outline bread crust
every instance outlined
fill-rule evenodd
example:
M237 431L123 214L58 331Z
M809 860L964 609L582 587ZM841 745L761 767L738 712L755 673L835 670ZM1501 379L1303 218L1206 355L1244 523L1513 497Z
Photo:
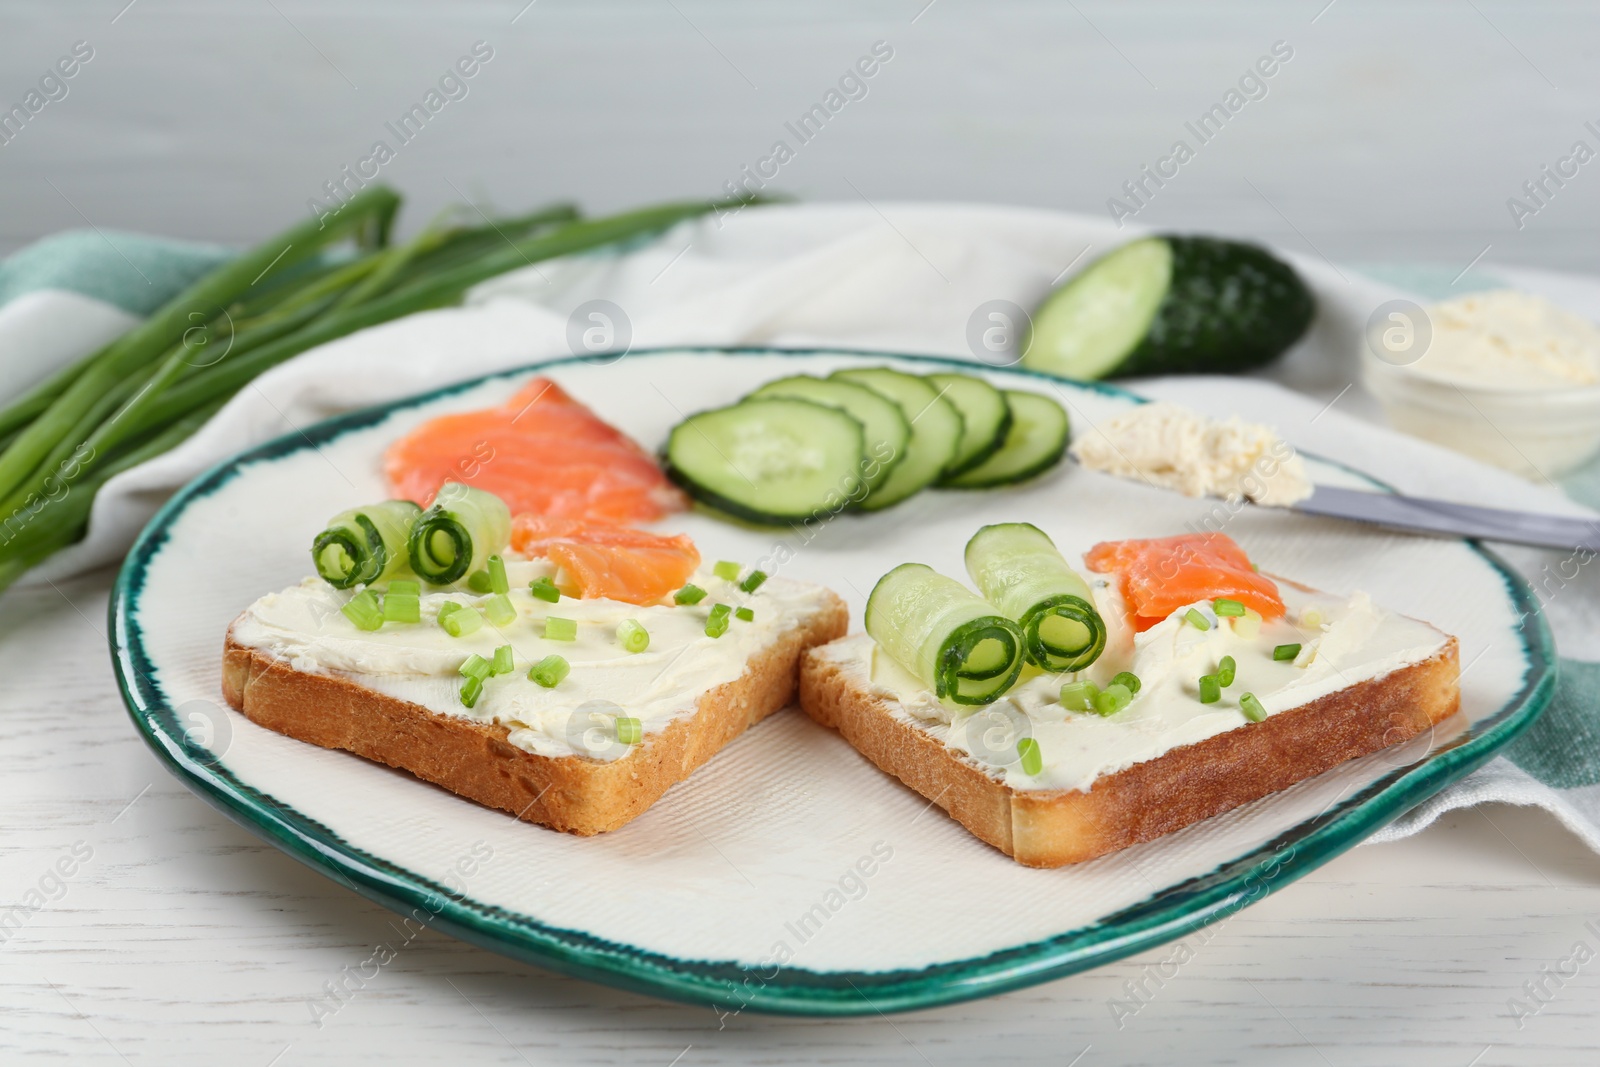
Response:
M223 692L230 705L261 726L320 747L341 749L405 771L486 806L508 811L523 820L584 836L616 829L632 820L751 725L793 702L799 661L804 651L842 636L848 625L846 604L830 591L824 605L751 659L742 677L701 694L693 715L683 715L615 761L598 761L579 756L552 757L533 754L509 744L507 726L452 717L368 689L349 677L295 670L284 658L236 642L230 627L223 654Z
M1457 639L1449 637L1440 651L1428 659L1251 724L1166 753L1097 780L1089 791L1017 790L992 777L980 766L892 711L890 705L823 648L806 652L800 668L800 705L812 719L837 730L870 761L943 808L973 834L1026 866L1046 868L1081 862L1164 835L1288 787L1349 760L1403 742L1443 722L1459 709L1459 656Z

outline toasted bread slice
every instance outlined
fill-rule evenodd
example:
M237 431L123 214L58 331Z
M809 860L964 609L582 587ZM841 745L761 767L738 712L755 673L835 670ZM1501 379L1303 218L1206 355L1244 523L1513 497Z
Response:
M922 723L871 682L870 669L851 645L869 638L854 636L808 652L801 662L800 705L812 719L837 730L870 761L943 808L973 834L1028 867L1054 867L1085 861L1174 831L1288 787L1346 761L1410 739L1453 715L1459 707L1459 660L1457 639L1441 635L1442 647L1429 658L1272 715L1260 723L1241 726L1096 779L1088 791L1015 789L993 769L932 735Z
M743 731L794 700L799 657L808 649L840 637L847 628L847 607L836 595L829 593L794 626L779 631L749 660L741 677L706 691L662 730L648 733L623 757L607 761L576 755L548 756L531 753L508 742L509 727L440 713L368 688L355 675L296 669L289 659L238 643L230 627L223 656L223 691L229 703L259 725L308 743L343 750L395 767L484 805L513 813L520 819L584 836L620 828L650 807L672 785L683 780Z

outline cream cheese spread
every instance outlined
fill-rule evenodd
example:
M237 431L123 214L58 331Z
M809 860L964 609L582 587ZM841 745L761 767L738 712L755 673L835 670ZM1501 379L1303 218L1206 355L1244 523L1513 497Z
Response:
M1427 308L1431 338L1423 354L1406 368L1409 372L1434 379L1515 391L1600 385L1600 327L1540 297L1510 289L1471 294Z
M315 577L257 600L232 626L233 641L284 659L296 670L346 677L370 689L445 715L508 726L511 745L542 756L582 755L603 761L625 756L630 747L616 740L615 718L623 715L639 719L645 736L664 729L675 719L692 714L702 693L743 676L750 658L826 605L830 593L810 583L771 578L750 595L706 569L691 580L709 593L699 604L641 606L604 599L563 599L553 604L534 598L526 587L529 579L551 572L543 561L506 561L517 620L501 628L486 623L474 633L455 639L436 623L440 606L447 601L476 606L488 598L460 590L423 593L420 624L386 624L378 631L360 631L339 610L350 596ZM489 680L473 709L461 705L459 668L471 653L490 658L499 645L514 648L515 671ZM569 661L570 674L549 690L527 679L528 668L552 653ZM709 610L715 602L752 608L753 621L733 620L720 638L704 633ZM630 655L617 640L616 626L629 618L645 626L651 638L647 650ZM577 621L577 638L571 642L543 638L543 621L548 615Z
M1175 404L1152 401L1103 422L1080 436L1069 448L1074 458L1087 468L1176 490L1190 496L1214 496L1230 499L1244 498L1263 505L1289 506L1310 496L1313 490L1302 460L1270 427L1243 421L1237 416L1224 420L1211 419Z
M974 760L992 776L1019 790L1089 790L1097 779L1251 723L1240 710L1240 695L1253 692L1269 716L1431 658L1449 639L1429 625L1380 608L1363 592L1343 599L1284 585L1279 588L1288 609L1285 619L1264 623L1253 638L1235 632L1232 619L1217 619L1208 600L1191 606L1209 619L1210 628L1203 631L1185 621L1186 606L1142 634L1114 628L1107 650L1085 673L1052 676L1032 668L1001 700L983 709L953 708L943 703L865 635L853 636L833 648L859 675L869 676L874 693L892 701L893 713ZM1132 671L1142 681L1139 692L1125 709L1109 717L1068 710L1058 700L1063 682L1084 678L1103 686L1119 671ZM1215 704L1199 703L1198 678L1215 672L1225 654L1236 659L1236 678ZM1110 624L1125 617L1121 600L1109 582L1095 587L1097 606ZM1034 776L1022 771L1015 743L1026 736L1038 742L1043 768ZM1300 643L1301 653L1292 661L1275 660L1275 646Z

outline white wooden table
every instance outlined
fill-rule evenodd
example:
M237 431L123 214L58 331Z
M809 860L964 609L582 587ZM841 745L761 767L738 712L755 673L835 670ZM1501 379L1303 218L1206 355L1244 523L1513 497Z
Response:
M427 930L319 1026L309 1004L395 934L392 914L307 869L232 823L171 778L135 735L114 687L104 639L108 573L50 586L13 590L0 617L0 898L10 908L36 890L45 903L7 924L0 950L0 1060L121 1064L270 1065L377 1063L804 1064L816 1063L1019 1064L1424 1064L1451 1067L1600 1062L1600 961L1569 965L1576 943L1600 949L1600 860L1541 812L1496 808L1458 813L1406 842L1361 847L1214 928L1099 970L982 1002L893 1017L807 1021L668 1004L543 972ZM1548 1003L1519 1025L1507 1006L1533 980Z
M0 103L11 104L77 39L91 42L96 56L0 155L0 250L82 224L240 243L280 227L479 39L497 55L382 174L409 194L411 229L441 204L471 195L510 208L575 194L596 210L672 196L711 197L880 39L896 57L783 172L778 186L811 199L967 199L1097 211L1280 38L1296 57L1137 217L1141 223L1254 235L1337 260L1483 261L1595 270L1600 174L1586 168L1519 230L1504 203L1580 137L1595 114L1594 13L1581 5L1473 3L961 4L954 0L808 5L803 11L684 0L603 5L275 0L245 4L142 0L47 6L0 0ZM171 780L134 734L113 686L104 637L108 573L0 598L0 1061L130 1064L568 1063L661 1065L857 1063L1196 1064L1592 1064L1600 1061L1600 962L1568 966L1577 943L1600 952L1600 862L1544 814L1499 808L1456 814L1408 842L1359 848L1219 926L1188 939L1193 957L1175 967L1172 945L1084 975L991 1000L889 1019L798 1021L666 1004L555 976L426 931L320 1028L307 1004L394 934L391 915L259 842ZM1549 1003L1519 1025L1507 1005L1530 981Z

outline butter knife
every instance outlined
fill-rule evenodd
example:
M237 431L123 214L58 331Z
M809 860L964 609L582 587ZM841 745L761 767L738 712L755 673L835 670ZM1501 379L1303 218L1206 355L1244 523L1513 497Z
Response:
M1332 517L1408 531L1569 550L1600 553L1600 518L1582 518L1497 509L1427 498L1377 493L1318 485L1311 497L1293 506L1293 510L1312 515Z

